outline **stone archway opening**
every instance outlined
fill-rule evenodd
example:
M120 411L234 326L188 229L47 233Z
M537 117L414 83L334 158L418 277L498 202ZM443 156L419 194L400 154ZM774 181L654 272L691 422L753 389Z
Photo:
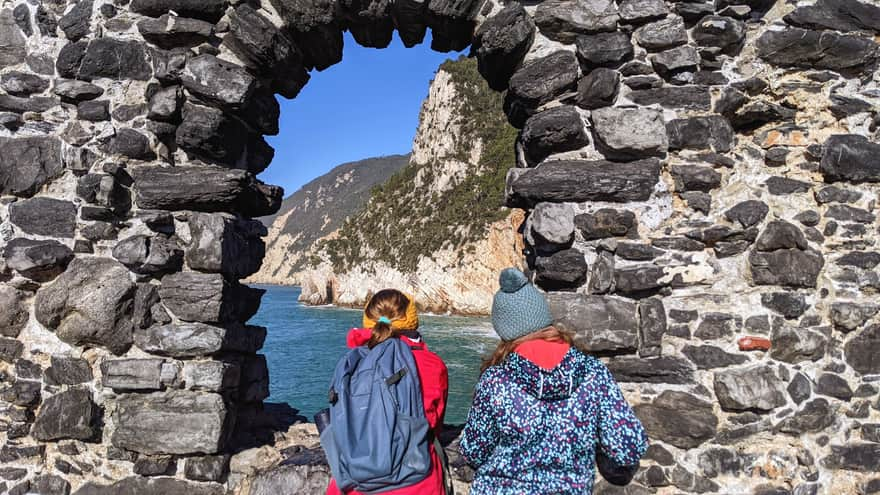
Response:
M385 47L395 28L407 45L421 42L430 26L435 50L471 47L490 86L507 91L505 111L520 133L517 166L508 177L507 204L531 211L525 230L534 280L547 291L559 325L576 332L592 351L605 357L656 442L640 485L691 492L722 491L746 485L765 494L784 487L798 493L870 491L878 467L876 359L880 339L874 317L877 172L876 75L880 10L860 0L792 6L780 1L549 0L537 5L472 1L312 1L136 0L124 5L96 0L39 3L16 0L0 6L0 211L2 240L0 461L13 467L0 476L0 489L49 493L221 493L265 462L272 475L254 480L254 490L273 486L274 475L316 491L327 475L316 459L279 467L268 451L240 459L231 476L229 454L236 442L263 441L278 425L264 414L268 375L259 351L266 330L244 324L259 306L261 292L237 282L257 269L264 252L261 226L251 219L277 210L283 191L256 179L274 155L263 136L277 132L277 94L294 98L308 80L308 71L337 63L343 29L365 46Z

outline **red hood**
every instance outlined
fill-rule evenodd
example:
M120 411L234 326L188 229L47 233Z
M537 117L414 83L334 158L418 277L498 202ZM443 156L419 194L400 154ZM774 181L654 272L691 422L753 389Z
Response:
M356 328L349 331L347 338L347 347L352 348L364 345L370 340L372 330L363 328ZM427 348L423 342L415 342L405 336L401 336L400 338L412 347L423 349Z

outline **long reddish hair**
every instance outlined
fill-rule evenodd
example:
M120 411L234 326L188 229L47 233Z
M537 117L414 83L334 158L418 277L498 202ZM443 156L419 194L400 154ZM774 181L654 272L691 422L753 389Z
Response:
M559 329L554 326L550 326L543 329L524 336L512 341L501 341L496 348L493 353L484 359L481 368L481 374L486 371L489 367L502 364L513 351L520 345L526 342L536 340L542 340L555 342L562 341L583 352L587 352L584 347L577 342L573 333Z

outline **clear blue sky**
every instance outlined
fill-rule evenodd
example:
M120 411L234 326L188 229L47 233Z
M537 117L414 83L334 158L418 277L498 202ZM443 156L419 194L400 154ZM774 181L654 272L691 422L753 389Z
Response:
M404 48L396 33L391 45L384 49L363 48L349 34L345 34L343 61L321 72L312 71L310 81L295 100L279 99L281 106L280 134L266 138L276 151L273 163L259 177L265 182L285 187L285 196L291 195L303 185L340 164L376 156L409 153L418 122L419 107L427 94L430 81L440 64L448 58L458 58L458 53L438 53L430 50L430 31L424 43L412 48Z

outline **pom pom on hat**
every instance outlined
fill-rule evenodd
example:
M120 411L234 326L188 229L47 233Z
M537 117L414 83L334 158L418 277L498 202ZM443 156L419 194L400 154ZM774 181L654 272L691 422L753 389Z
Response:
M508 293L512 293L516 292L530 282L524 273L514 268L507 268L501 272L500 279L500 283L501 291Z

